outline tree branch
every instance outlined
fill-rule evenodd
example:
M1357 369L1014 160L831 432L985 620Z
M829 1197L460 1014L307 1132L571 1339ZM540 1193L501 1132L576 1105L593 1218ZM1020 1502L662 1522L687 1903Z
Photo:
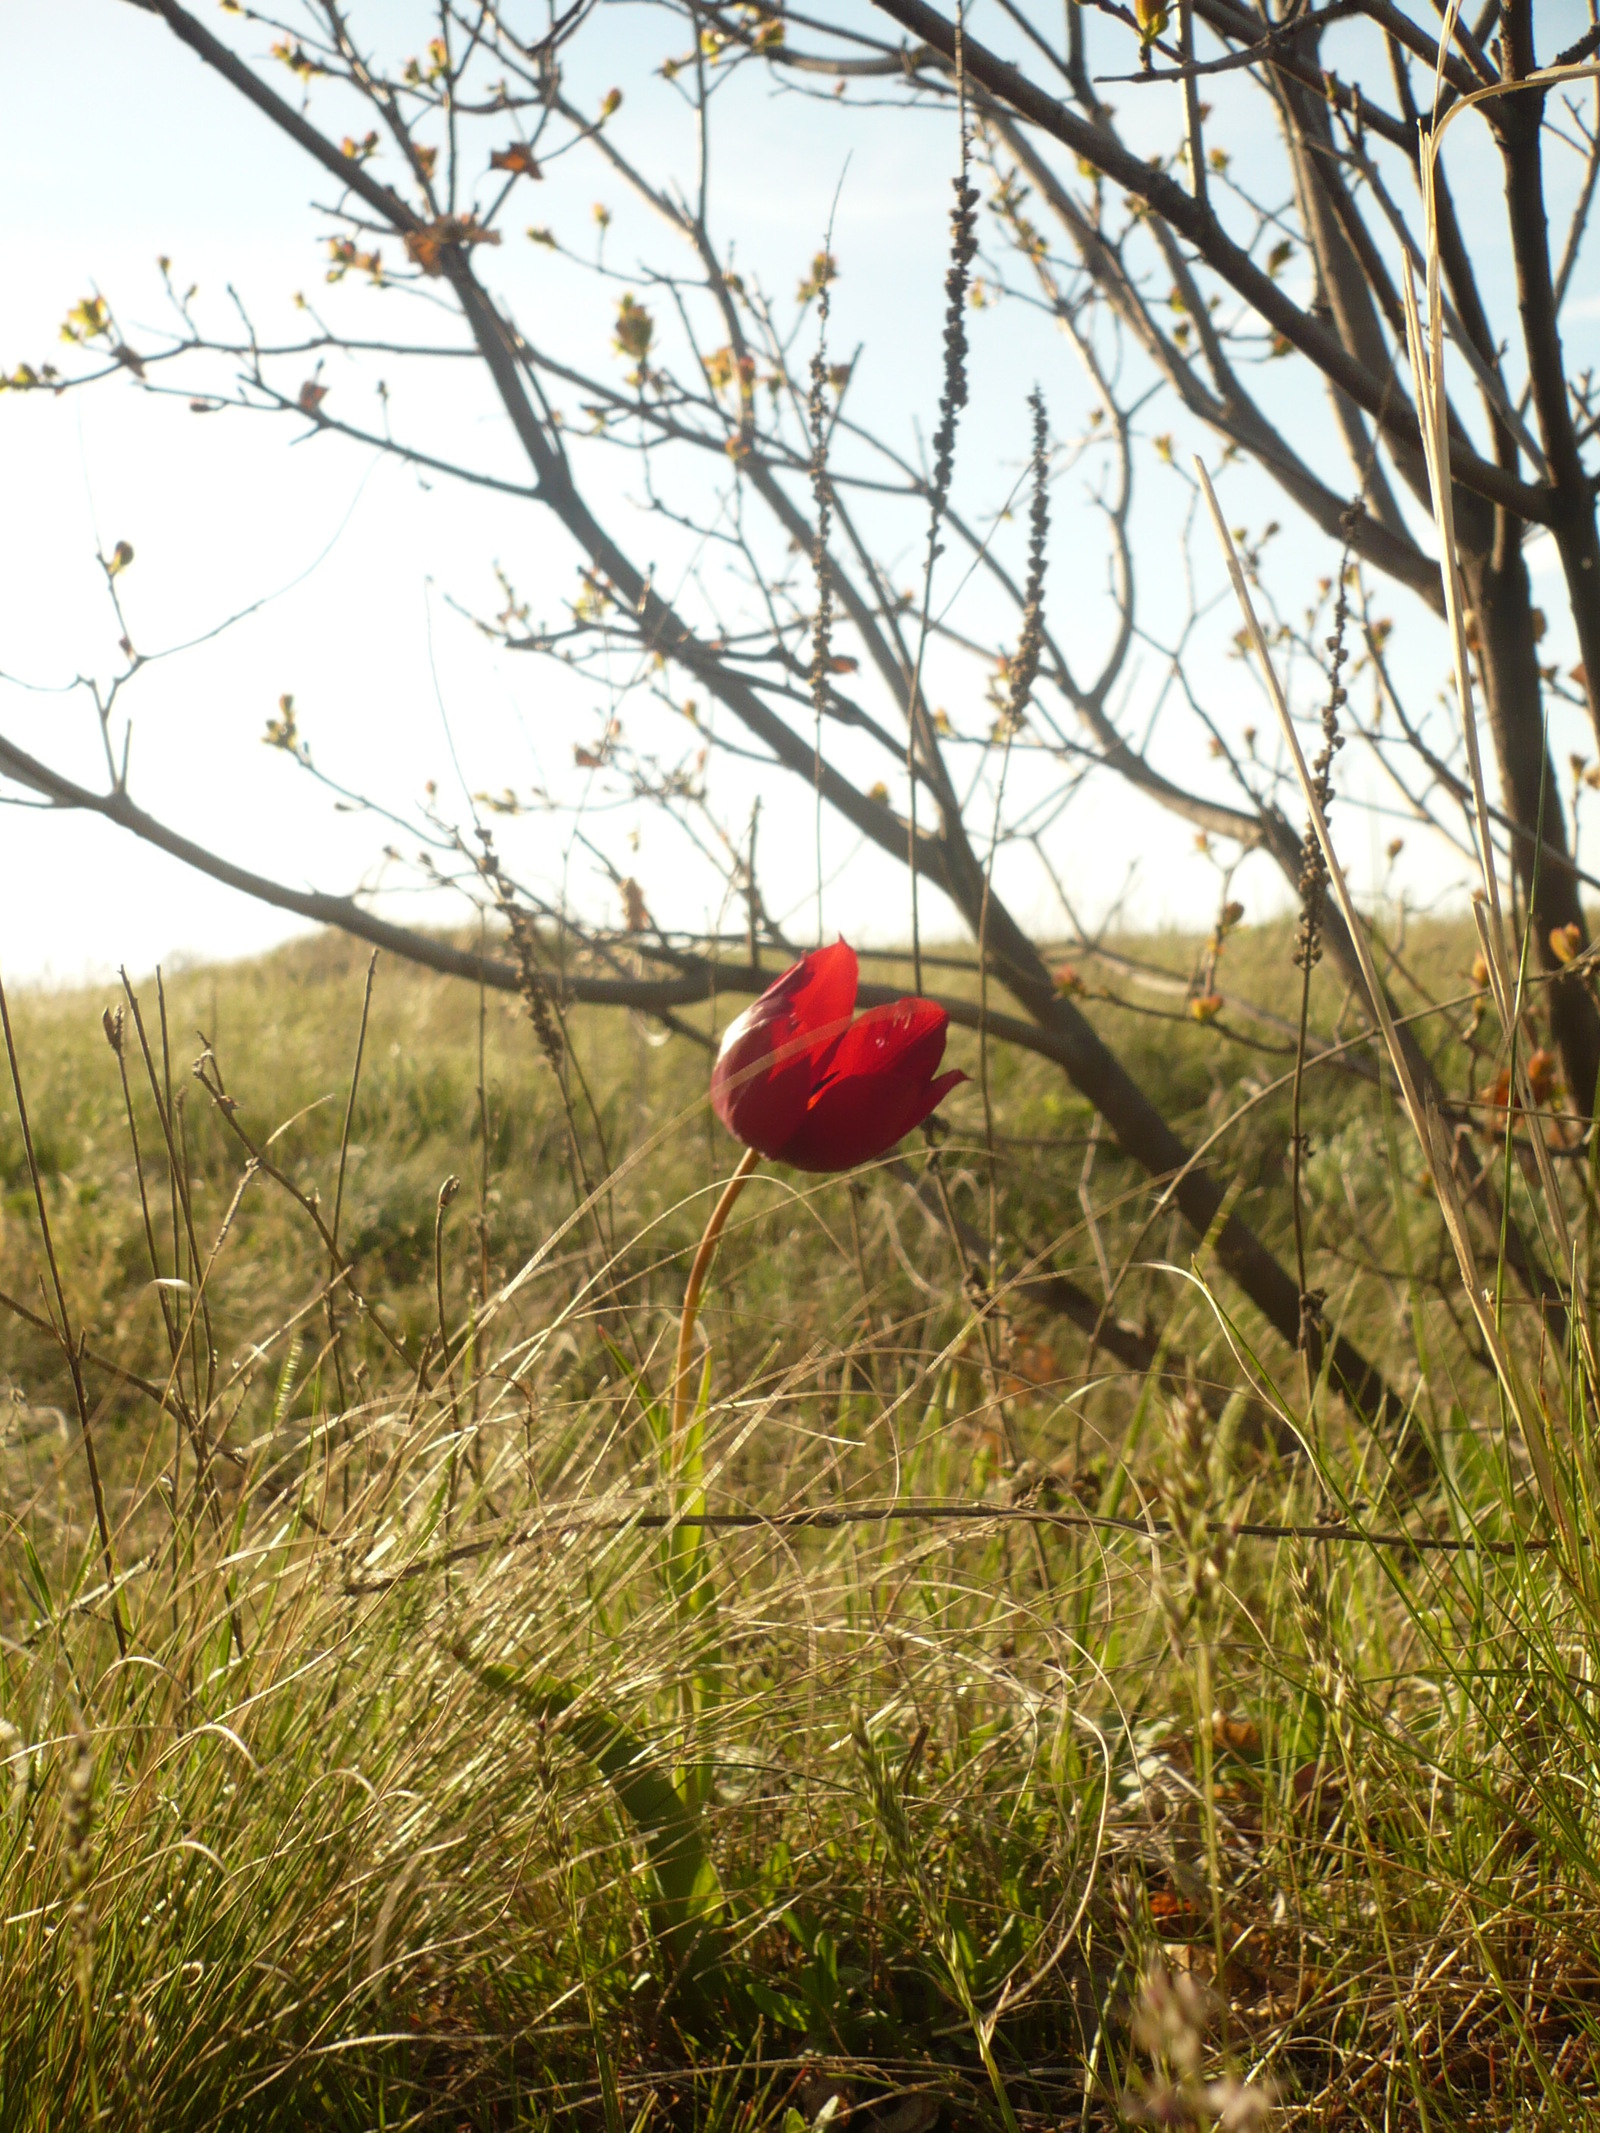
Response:
M1095 167L1131 197L1141 200L1192 244L1206 264L1254 308L1263 320L1308 358L1407 451L1421 450L1415 413L1405 395L1387 377L1377 377L1345 349L1334 334L1307 315L1181 186L1033 83L967 34L962 43L967 74L990 94ZM1553 501L1548 490L1526 483L1463 446L1452 449L1452 470L1458 485L1540 525L1553 523ZM873 4L954 62L955 27L923 0L873 0Z

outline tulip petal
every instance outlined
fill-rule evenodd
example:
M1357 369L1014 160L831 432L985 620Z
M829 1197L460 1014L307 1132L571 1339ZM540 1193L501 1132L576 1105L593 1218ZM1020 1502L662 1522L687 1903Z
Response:
M858 961L853 949L843 939L807 954L761 997L766 1000L784 989L784 996L791 1001L798 1029L832 1038L840 1034L854 1012L858 983Z
M948 1019L944 1010L923 999L907 999L869 1011L850 1027L833 1051L826 1080L815 1092L804 1115L778 1152L781 1160L811 1171L839 1171L882 1155L931 1114L944 1095L967 1076L956 1070L934 1079L944 1048Z
M949 1020L945 1009L922 997L908 997L868 1009L843 1033L830 1058L826 1083L837 1077L862 1075L874 1078L890 1074L926 1081L936 1070L943 1053Z
M735 1136L765 1155L775 1156L802 1120L813 1089L824 1074L829 1056L848 1026L856 995L858 968L854 952L842 941L801 958L728 1027L720 1047L710 1083L713 1108Z

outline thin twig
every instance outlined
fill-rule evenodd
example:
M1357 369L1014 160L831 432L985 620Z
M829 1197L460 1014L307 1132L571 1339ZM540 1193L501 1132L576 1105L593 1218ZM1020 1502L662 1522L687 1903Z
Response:
M382 1593L454 1564L518 1547L580 1535L689 1529L788 1533L806 1529L829 1531L870 1525L921 1524L1023 1525L1069 1531L1104 1532L1156 1543L1180 1536L1164 1521L1027 1505L1000 1505L978 1501L804 1507L772 1512L751 1511L687 1513L644 1510L614 1515L557 1512L516 1531L478 1539L407 1564L386 1578L350 1581L343 1589L352 1594ZM1365 1528L1347 1521L1298 1524L1255 1521L1209 1520L1206 1534L1272 1542L1296 1541L1333 1545L1350 1544L1415 1554L1482 1554L1508 1557L1549 1551L1557 1543L1539 1536L1496 1541L1482 1536L1446 1537Z

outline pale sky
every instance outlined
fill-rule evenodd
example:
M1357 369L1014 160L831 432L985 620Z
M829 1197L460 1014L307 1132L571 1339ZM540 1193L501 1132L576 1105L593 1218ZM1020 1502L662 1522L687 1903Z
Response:
M186 644L258 600L259 611L212 640L148 666L130 692L134 797L175 826L282 880L342 892L374 876L389 830L335 809L260 738L285 690L328 772L405 812L431 777L460 814L446 718L467 789L571 788L574 744L594 738L600 693L535 660L496 653L448 603L493 612L495 560L552 621L575 586L571 546L536 509L412 473L326 436L298 443L286 422L190 411L142 394L130 378L83 394L1 396L0 727L86 784L105 777L92 707L64 685L115 670L117 633L94 552L128 540L136 557L120 582L134 639L145 652ZM11 209L0 365L62 357L60 320L93 287L110 296L132 345L154 346L165 317L155 257L164 252L213 324L226 324L231 282L265 336L296 330L295 289L324 301L327 184L312 165L181 49L157 20L117 0L56 0L8 9L0 181ZM772 91L751 69L718 136L714 225L780 291L806 270L837 192L835 350L865 346L852 405L887 426L911 456L936 421L938 328L953 140L940 117L855 113ZM117 966L248 953L295 930L292 920L212 884L93 819L0 807L0 967L10 979L78 980ZM614 209L606 258L615 267L663 257L664 241L589 157L526 187L484 272L547 349L581 344L586 365L613 369L606 303L558 280L520 231L532 219L587 244L595 200ZM1218 879L1186 830L1103 777L1068 816L1050 849L1077 907L1097 917L1139 862L1130 917L1191 924L1208 920ZM1060 430L1077 426L1085 398L1072 353L1051 327L1012 304L972 317L974 400L963 436L964 497L994 504L1011 484L1026 445L1025 391L1040 377ZM625 90L617 140L654 175L693 183L693 137L659 78L660 19L615 3L580 40L570 86L581 103L614 81ZM1083 477L1058 482L1047 597L1053 624L1088 666L1106 627L1104 546ZM632 803L599 813L591 831L643 883L658 918L692 926L716 919L715 888L679 833ZM395 404L397 428L524 478L497 412L436 367ZM830 830L826 924L866 941L904 937L904 877ZM806 933L814 869L808 796L769 788L763 843L768 900ZM525 872L611 920L617 899L561 818L506 831ZM1229 511L1284 518L1283 582L1308 584L1333 558L1264 485L1236 475ZM640 559L671 555L629 468L596 487L605 517ZM1164 542L1187 499L1146 442L1138 464L1144 543ZM1233 729L1262 715L1252 683L1210 654L1197 670ZM378 365L328 370L331 408L371 421ZM1208 777L1201 738L1172 712L1162 730L1166 768ZM1586 271L1567 318L1573 356L1598 337L1600 294ZM1437 895L1460 871L1416 844L1401 869L1417 896ZM392 877L391 913L438 922L460 913ZM1218 449L1161 404L1143 425L1215 460ZM1060 928L1035 874L1015 873L1011 890L1029 917ZM742 828L752 786L736 766L718 786L724 820ZM1245 885L1263 911L1283 898L1273 870L1256 861ZM1349 857L1361 876L1393 826L1372 826ZM662 719L660 746L682 749L685 729ZM918 529L908 527L902 575L914 576ZM218 18L251 51L267 36ZM418 330L409 305L388 330Z

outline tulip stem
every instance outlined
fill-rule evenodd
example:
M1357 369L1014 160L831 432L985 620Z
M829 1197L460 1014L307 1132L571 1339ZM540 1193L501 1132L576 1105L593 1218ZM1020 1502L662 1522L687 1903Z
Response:
M690 1372L693 1335L705 1280L724 1226L745 1183L760 1160L759 1150L748 1148L722 1193L703 1232L690 1272L681 1314L673 1388L670 1448L671 1472L677 1474L685 1439L690 1401Z

